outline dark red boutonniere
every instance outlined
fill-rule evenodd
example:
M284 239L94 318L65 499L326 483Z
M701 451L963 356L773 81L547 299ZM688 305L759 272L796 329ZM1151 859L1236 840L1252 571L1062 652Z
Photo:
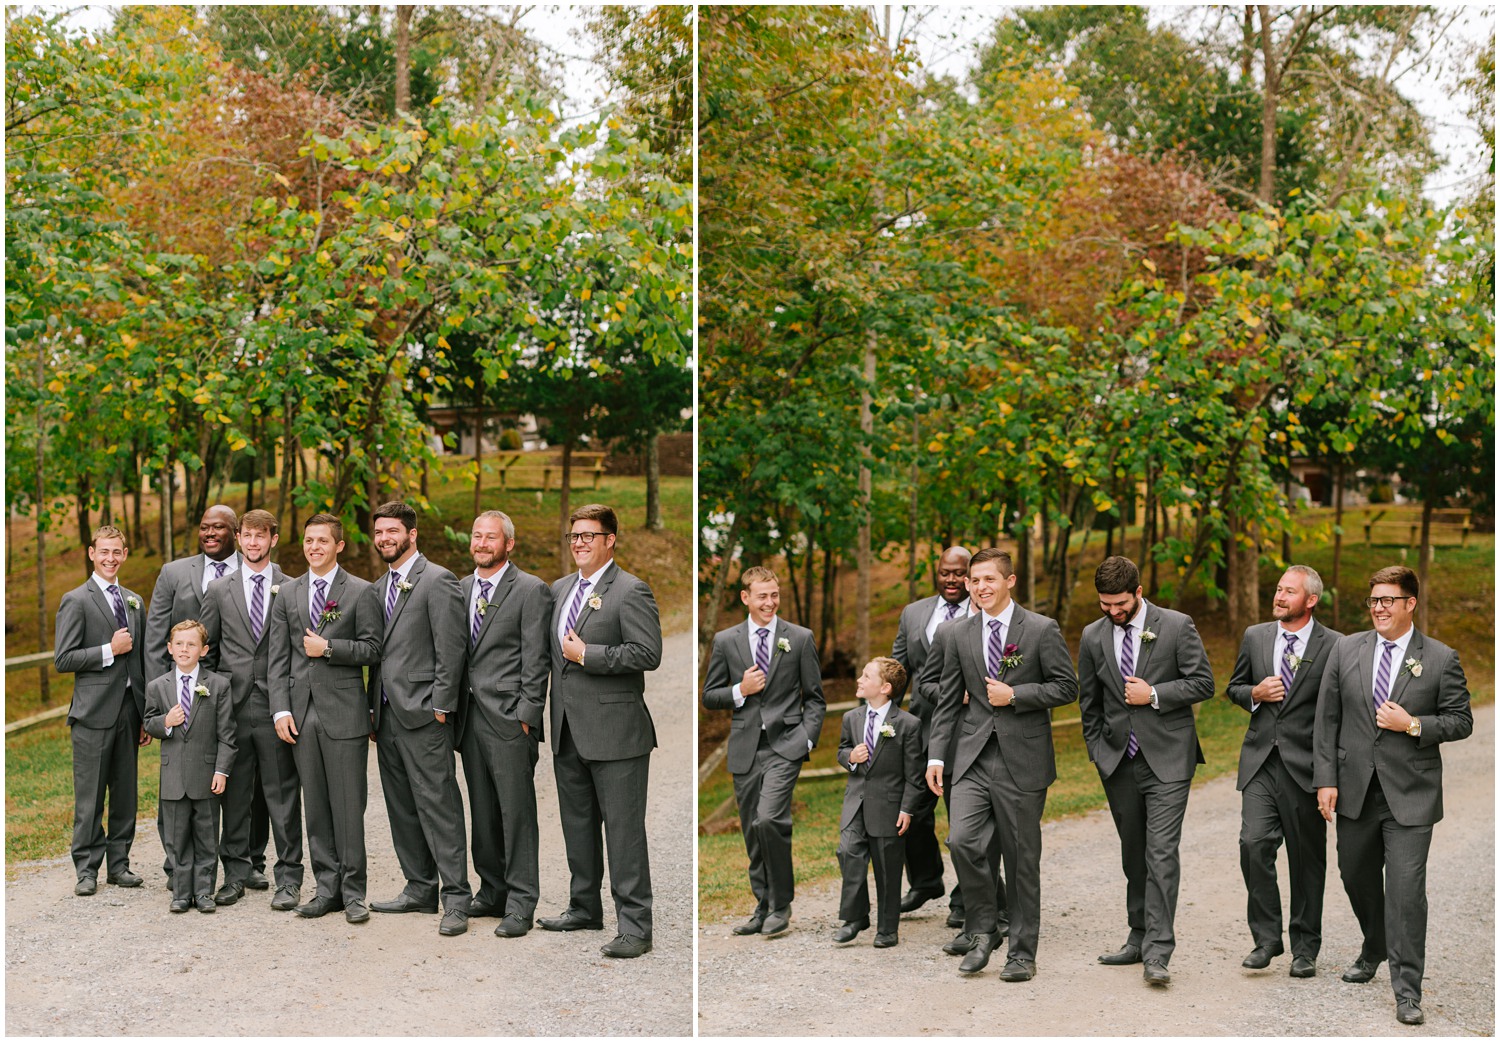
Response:
M327 622L339 619L342 616L337 600L330 600L325 602L324 608L319 618L318 625L320 629Z
M1014 643L1007 643L1004 648L1001 660L1001 666L1006 670L1012 669L1020 665L1023 661L1023 657L1018 646Z

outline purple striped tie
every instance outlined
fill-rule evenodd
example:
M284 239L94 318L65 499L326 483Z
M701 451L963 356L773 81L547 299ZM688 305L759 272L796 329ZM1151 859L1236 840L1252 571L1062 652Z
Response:
M989 621L990 632L987 646L988 676L998 679L1001 673L1001 660L1003 656L1003 648L1002 637L1003 625L999 619Z
M1396 646L1395 642L1383 641L1384 650L1378 668L1374 686L1374 706L1377 710L1388 701L1391 678L1392 652Z
M480 596L476 601L473 622L471 630L471 646L477 646L483 618L478 607L482 601L487 606L489 592L492 584L489 580L479 580Z
M327 579L314 579L313 584L315 590L312 605L312 624L315 629L321 625L321 619L326 601Z
M192 704L192 698L190 690L190 677L185 675L182 678L182 691L180 697L180 705L184 713L184 717L183 726L187 728L191 712Z
M389 573L388 582L388 594L385 607L385 622L389 622L392 616L397 597L399 593L400 574L392 569Z
M587 590L590 584L589 580L580 578L575 596L569 610L564 633L573 631L581 610Z
M118 585L109 585L108 591L112 599L114 615L119 628L128 628L128 621L124 604Z
M769 647L769 628L762 627L757 630L758 638L758 645L755 656L755 664L762 672L768 674L770 662Z
M224 562L212 562L215 572L215 579L221 578L225 575L227 568L227 564Z
M264 602L263 575L252 575L253 586L250 610L253 640L258 643L261 637L264 621Z
M867 709L867 723L865 731L865 743L868 751L872 754L876 741L876 732L875 728L876 718L876 711L873 709Z
M1133 627L1127 625L1124 629L1120 657L1120 667L1123 678L1128 678L1134 675ZM1126 752L1127 758L1132 758L1139 752L1139 742L1134 732L1132 721L1127 741Z
M1279 675L1285 689L1285 693L1289 693L1294 679L1295 670L1291 662L1296 642L1296 634L1286 633L1284 637L1286 643L1280 663Z
M946 604L946 618L942 621L950 621L956 617L959 609L959 604L955 602L950 602Z

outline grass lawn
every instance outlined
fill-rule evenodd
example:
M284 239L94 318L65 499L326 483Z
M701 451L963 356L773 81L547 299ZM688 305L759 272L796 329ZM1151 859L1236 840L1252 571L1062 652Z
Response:
M1437 547L1425 595L1430 601L1430 634L1459 649L1474 703L1490 702L1494 696L1494 536L1474 535L1468 548ZM1236 771L1247 715L1222 696L1239 647L1239 635L1224 634L1222 609L1211 608L1202 597L1184 605L1199 623L1219 694L1199 706L1197 729L1207 763L1198 768L1195 784ZM795 877L800 884L838 879L836 852L844 783L838 777L805 780L796 787L793 806ZM747 916L753 907L738 823L732 808L713 834L699 833L700 919L706 922ZM1107 804L1095 768L1089 763L1079 727L1054 727L1058 778L1049 791L1044 821L1104 808ZM1369 628L1368 615L1354 604L1367 593L1367 576L1380 567L1402 561L1399 548L1346 544L1342 564L1344 600L1340 629L1347 633ZM882 651L892 643L906 593L902 560L886 564L873 584L878 593L871 643ZM1083 626L1098 617L1089 576L1103 549L1092 552L1075 596L1065 637L1075 654ZM732 793L731 777L721 767L699 789L699 821L706 820ZM830 713L810 764L812 768L835 765L841 713ZM1327 583L1332 569L1332 548L1311 538L1294 547L1294 559L1318 569ZM728 726L729 714L700 712L700 756L717 745ZM824 679L828 703L853 700L852 678ZM1269 613L1269 595L1282 570L1268 565L1261 570L1262 608ZM1077 703L1054 711L1054 721L1078 718ZM1360 533L1358 513L1346 513L1346 532ZM941 802L937 809L939 838L946 836L946 819ZM743 615L724 613L720 627L739 622ZM1320 621L1333 625L1326 605L1318 610ZM852 603L852 592L840 602Z

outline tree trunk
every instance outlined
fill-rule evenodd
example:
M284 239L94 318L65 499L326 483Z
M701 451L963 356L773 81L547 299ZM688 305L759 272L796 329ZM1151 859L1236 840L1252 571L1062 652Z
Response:
M430 461L424 456L422 463L422 467L420 479L420 492L424 499L429 497L429 479Z
M571 512L570 502L572 457L573 446L571 437L563 444L559 517L560 515L560 538L559 567L562 574L566 574L571 570L569 566L570 556L568 538L569 523L568 518Z
M161 479L161 506L160 510L161 538L164 564L176 559L172 514L173 500L173 479L174 463L170 455L163 469Z
M715 633L729 573L738 545L738 530L741 522L737 515L731 526L721 551L721 560L715 576L713 590L707 603L700 608L700 615L698 635L700 650L699 671L700 675L706 670L709 655L712 649L712 639Z
M1273 200L1276 169L1276 122L1279 97L1280 71L1273 41L1271 22L1272 16L1269 7L1260 4L1258 9L1263 60L1263 94L1260 168L1257 196L1262 203L1269 206Z
M1024 605L1031 609L1036 605L1036 591L1033 540L1031 518L1023 516L1023 523L1018 527L1017 538L1017 563L1020 576L1017 586Z
M75 511L79 534L79 542L81 546L91 545L91 514L89 503L91 492L90 476L85 472L77 477L76 488ZM85 557L84 563L86 579L91 574L92 566Z
M659 433L653 431L646 440L645 450L646 502L646 514L645 527L652 531L659 531L665 528L661 505L660 474Z
M1417 573L1421 595L1418 599L1416 614L1416 627L1424 633L1432 635L1429 625L1429 604L1431 599L1429 583L1429 566L1432 554L1431 535L1431 527L1434 504L1431 496L1424 496L1423 504Z
M835 596L837 573L835 549L827 547L824 551L820 631L820 663L828 662L836 623L836 609Z
M143 483L138 449L132 458L134 467L132 478L132 505L134 518L133 535L144 546L146 553L153 553L154 549L150 542L149 532L143 524L142 517Z
M49 648L46 585L46 504L44 471L45 457L45 429L41 396L37 399L37 441L35 467L35 494L37 570L38 652ZM49 668L45 664L39 669L40 685L40 702L42 706L50 705ZM43 359L39 350L37 365L38 387L44 379Z
M872 601L871 581L872 555L872 480L870 439L873 435L872 390L876 374L876 335L871 331L866 338L864 361L864 386L861 393L860 426L863 437L860 449L859 495L864 517L858 529L856 556L856 615L855 660L860 663L869 662L871 649L870 620Z
M415 9L414 5L397 5L396 13L395 66L395 92L394 106L398 117L410 112L410 24Z
M910 470L909 535L909 558L907 603L911 603L917 601L917 577L916 566L918 555L920 470L919 463L920 453L920 425L919 418L914 411L912 425L912 435L913 457Z
M1343 526L1345 479L1345 470L1343 459L1338 459L1334 465L1334 503L1335 507L1332 569L1329 587L1333 598L1333 628L1339 631L1341 606L1340 585L1341 565L1343 546Z
M1288 515L1287 520L1283 528L1282 541L1282 557L1283 565L1291 565L1292 561L1292 479L1289 473L1284 483L1284 493Z
M475 418L474 425L474 479L473 516L477 517L482 512L482 434L484 423L483 400L483 382L476 382Z

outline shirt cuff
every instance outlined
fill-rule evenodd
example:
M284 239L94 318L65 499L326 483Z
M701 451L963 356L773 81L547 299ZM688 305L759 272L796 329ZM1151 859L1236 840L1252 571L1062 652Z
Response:
M109 668L113 663L115 657L110 644L101 645L102 659L102 668Z
M745 702L745 697L741 691L741 684L736 683L731 690L734 707L739 708L743 706Z
M807 746L809 753L814 747L814 743L810 738L807 742Z
M288 711L281 711L273 714L273 723L285 717L290 717L293 715Z
M927 766L929 767L936 766L940 767L944 765L944 761L940 759L929 759Z
M1250 712L1253 714L1258 708L1261 703L1256 701L1252 698L1250 708Z
M1159 711L1159 703L1156 689L1153 685L1150 692L1150 704L1152 708Z

